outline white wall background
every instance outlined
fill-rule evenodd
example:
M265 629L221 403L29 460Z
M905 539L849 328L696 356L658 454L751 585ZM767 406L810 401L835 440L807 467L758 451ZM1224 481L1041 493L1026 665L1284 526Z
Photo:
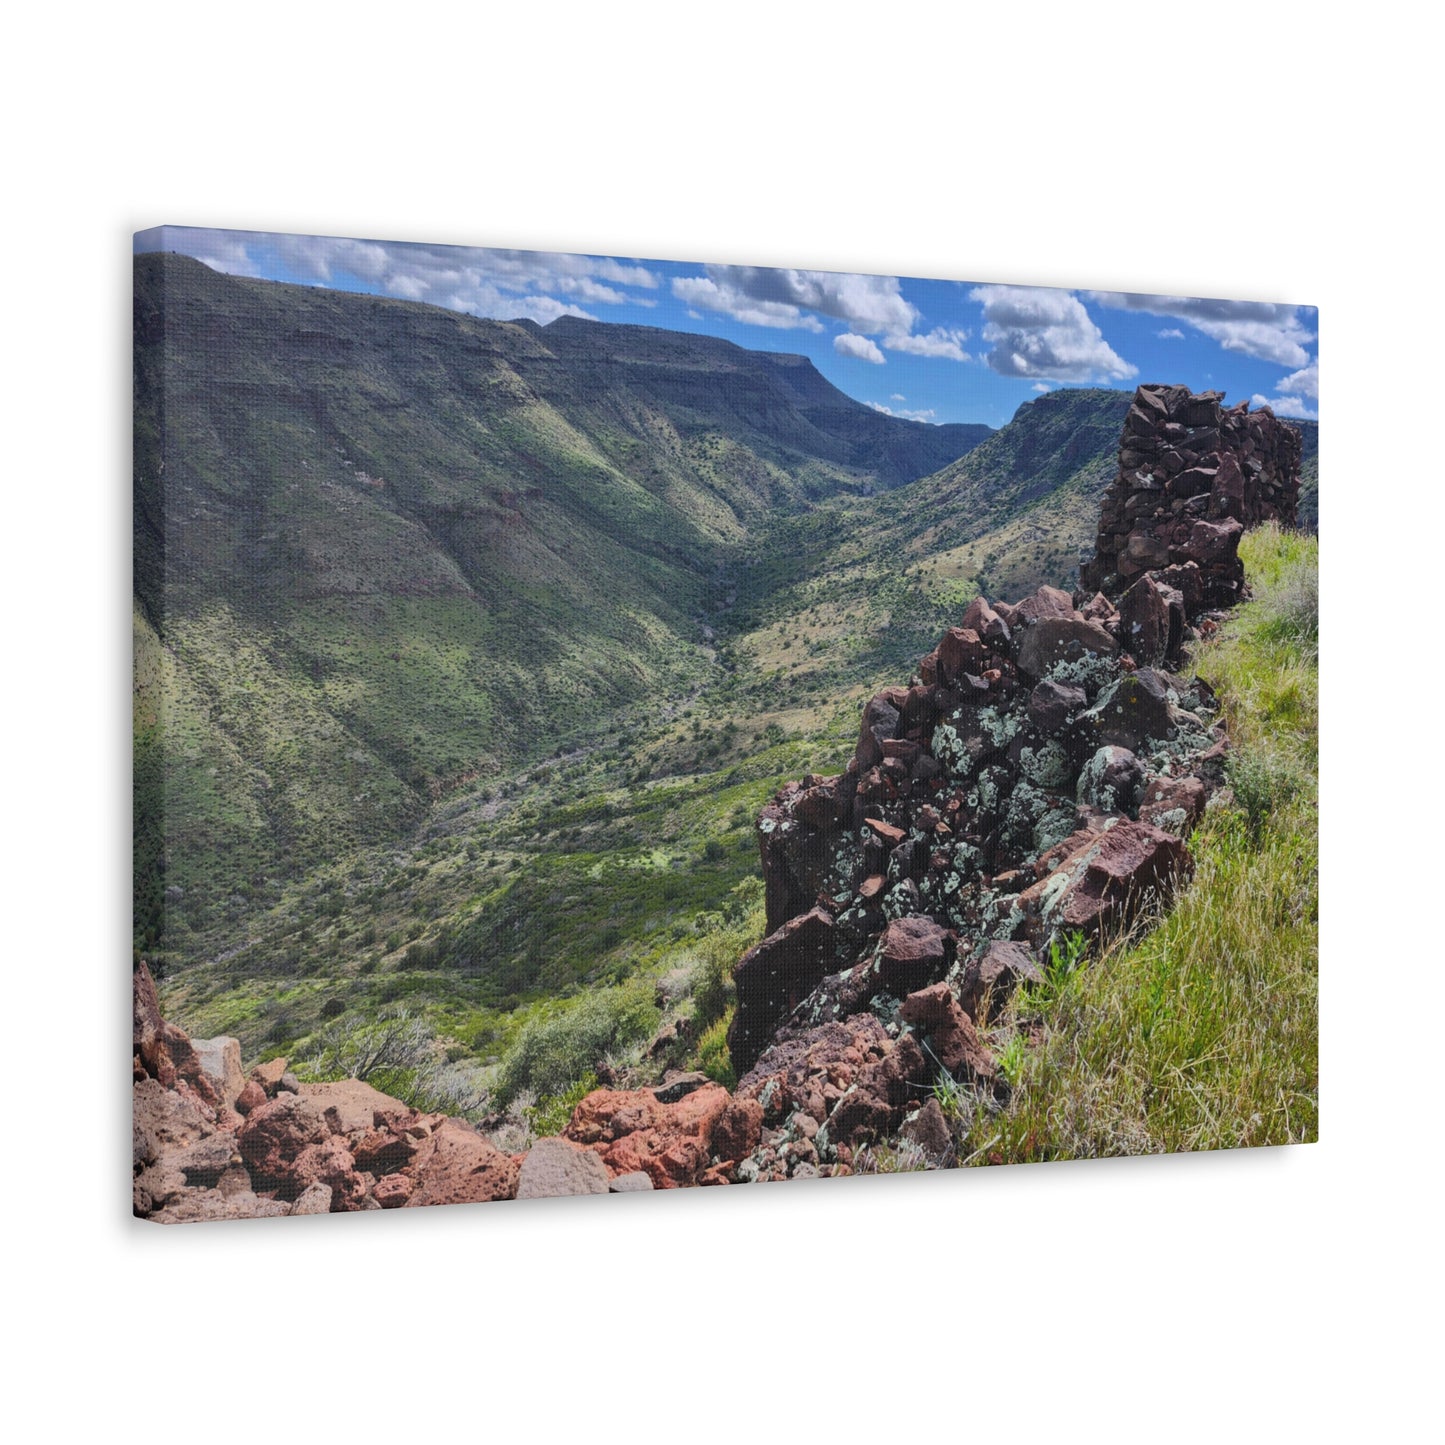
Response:
M1438 1340L1435 1045L1440 961L1433 854L1417 840L1438 771L1407 748L1434 739L1426 547L1439 547L1435 414L1438 242L1425 205L1439 187L1437 93L1422 43L1379 4L1347 26L1306 5L1004 7L988 12L842 4L487 8L257 5L23 12L9 23L5 348L7 898L4 1203L16 1438L272 1438L454 1430L459 1439L831 1434L1173 1439L1416 1435ZM128 731L128 233L164 221L1295 301L1322 308L1327 700L1322 1143L1306 1149L544 1205L168 1230L131 1224L125 1192Z

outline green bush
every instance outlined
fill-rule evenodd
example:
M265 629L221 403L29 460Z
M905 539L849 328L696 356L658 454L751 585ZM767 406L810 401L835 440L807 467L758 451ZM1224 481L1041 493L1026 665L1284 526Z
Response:
M535 1136L539 1138L555 1137L565 1129L575 1109L587 1095L599 1086L595 1073L590 1072L562 1092L541 1098L524 1112Z
M560 1094L591 1072L607 1053L638 1041L656 1028L660 1018L651 981L636 978L619 987L603 989L582 996L564 1012L529 1022L502 1061L495 1097L499 1106L504 1107L528 1088L541 1097Z
M697 1052L698 1068L710 1078L731 1090L737 1086L737 1074L728 1049L726 1038L735 1010L734 1006L729 1006L724 1014L718 1018L703 1032L698 1041Z
M1230 755L1226 765L1226 776L1238 805L1247 818L1251 834L1258 838L1268 819L1279 809L1303 793L1308 786L1308 780L1294 763L1262 749L1252 748L1240 750Z

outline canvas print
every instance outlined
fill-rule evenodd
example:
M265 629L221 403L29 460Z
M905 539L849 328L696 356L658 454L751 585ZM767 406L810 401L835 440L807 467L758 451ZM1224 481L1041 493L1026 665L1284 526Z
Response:
M165 226L136 235L134 265L134 1213L172 1223L747 1184L1312 1141L1317 1137L1318 340L1315 310L1295 304Z

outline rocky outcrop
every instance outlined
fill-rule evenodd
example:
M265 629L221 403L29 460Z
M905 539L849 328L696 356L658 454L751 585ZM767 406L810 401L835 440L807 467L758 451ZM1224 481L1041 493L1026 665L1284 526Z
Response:
M1250 413L1246 402L1224 409L1221 393L1192 394L1183 386L1148 385L1139 387L1125 420L1116 478L1104 493L1094 559L1081 571L1081 585L1119 599L1126 622L1121 644L1141 661L1159 663L1170 656L1168 629L1182 616L1193 618L1202 608L1228 606L1238 600L1245 579L1236 548L1245 528L1273 519L1287 526L1296 521L1302 441L1299 430L1277 420L1267 406ZM1176 608L1174 623L1158 621L1160 604Z
M149 969L138 959L134 967L133 1209L137 1216L164 1223L250 1218L511 1199L518 1193L520 1165L464 1120L420 1112L358 1080L307 1084L288 1072L285 1059L256 1066L247 1080L240 1070L239 1048L228 1038L197 1046L180 1028L163 1021Z

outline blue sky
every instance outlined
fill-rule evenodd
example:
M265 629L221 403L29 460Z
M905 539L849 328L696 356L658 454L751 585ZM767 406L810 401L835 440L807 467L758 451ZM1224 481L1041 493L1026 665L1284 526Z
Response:
M564 314L720 336L751 349L803 353L842 391L875 408L925 423L980 422L997 427L1008 421L1021 403L1062 385L1126 388L1154 380L1225 391L1228 402L1270 403L1280 415L1315 419L1318 414L1317 312L1308 306L855 274L164 226L136 235L136 250L178 250L224 272L432 303L476 316L548 322Z

